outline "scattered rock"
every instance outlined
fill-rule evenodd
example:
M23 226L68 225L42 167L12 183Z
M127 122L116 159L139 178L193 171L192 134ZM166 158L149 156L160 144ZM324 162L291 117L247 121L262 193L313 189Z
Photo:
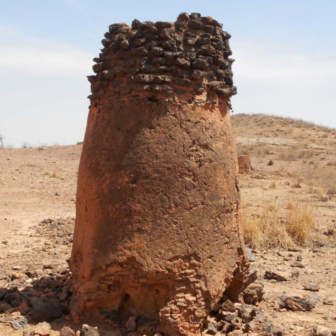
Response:
M217 328L216 324L209 324L207 328L207 330L208 334L212 335L216 335L217 333Z
M324 235L329 236L330 236L334 235L334 231L331 227L330 229L327 230L329 231L324 232Z
M54 320L62 316L63 314L62 309L60 303L53 299L44 297L41 297L34 300L32 306L33 306L31 314L33 320L38 321L47 321L49 322Z
M294 279L298 279L300 275L300 272L297 270L295 270L291 272L291 277Z
M303 288L308 291L312 291L316 292L319 291L320 287L317 283L311 282L310 283L304 284L303 283Z
M75 336L75 332L69 327L63 327L60 331L60 336Z
M265 274L265 278L268 279L275 279L277 281L290 281L291 277L291 274L289 272L273 271L266 271Z
M236 308L233 302L229 300L226 300L222 305L221 307L223 311L233 312L237 309Z
M250 269L249 272L249 274L246 281L244 285L244 287L246 287L250 284L255 282L259 277L259 269Z
M280 297L280 299L284 305L285 308L288 309L295 311L309 311L313 309L316 305L317 303L322 302L322 298L316 294L314 293L309 293L302 291L297 291L293 292L289 292L289 293L284 292Z
M35 333L34 336L36 335L41 336L49 336L51 333L51 327L49 323L45 322L41 322L36 325L34 332Z
M10 293L10 292L9 290L4 288L0 288L0 300L2 300L6 295Z
M0 302L0 313L4 313L11 308L11 305L5 302Z
M25 317L19 316L7 316L5 317L0 319L0 322L7 323L9 324L16 330L22 329L26 327L28 323L28 321Z
M305 268L305 267L301 262L297 261L295 262L290 266L292 267Z
M247 251L248 258L250 262L255 262L256 260L256 259L250 248L246 248L246 253Z
M333 305L333 301L326 299L324 299L323 302L324 305L328 305L332 306Z
M313 336L332 336L336 334L334 330L334 332L329 328L325 326L318 325L314 328L313 332Z
M243 291L243 298L245 303L248 304L256 304L261 301L264 293L264 285L260 282L256 282L249 284Z
M313 241L314 246L318 247L322 247L326 245L325 244L323 241ZM319 252L321 251L316 251Z
M137 327L136 317L134 316L130 316L125 325L127 331L135 331Z
M293 252L302 252L302 251L299 247L295 246L290 246L289 248L288 246L288 251Z
M89 325L85 324L83 324L82 329L82 336L100 336L99 331L98 333L98 328L96 327L90 327Z

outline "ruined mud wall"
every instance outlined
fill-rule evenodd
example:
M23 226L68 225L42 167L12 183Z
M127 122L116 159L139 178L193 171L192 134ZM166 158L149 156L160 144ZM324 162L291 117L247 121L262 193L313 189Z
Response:
M240 292L247 266L239 217L239 192L236 180L237 168L236 150L230 123L230 98L236 91L232 81L229 35L215 19L182 13L175 23L133 21L132 27L122 24L111 25L102 42L104 46L93 68L97 75L88 77L92 85L91 105L79 171L76 222L71 264L74 279L72 307L72 316L87 320L104 320L122 327L131 316L136 316L138 325L161 329L167 335L199 335L206 317L224 292L234 301Z
M243 155L239 155L238 157L238 161L239 173L242 174L249 174L252 170L252 168L250 156L249 154L245 154Z

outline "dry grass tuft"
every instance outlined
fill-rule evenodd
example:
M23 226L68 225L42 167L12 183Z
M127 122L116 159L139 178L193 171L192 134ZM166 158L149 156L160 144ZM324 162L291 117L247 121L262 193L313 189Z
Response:
M270 205L263 203L261 214L256 215L256 214L243 213L242 220L244 230L245 243L253 248L274 248L278 247L283 248L287 248L294 243L303 246L307 245L315 223L314 210L311 204L305 202L295 201L289 203L286 209L282 209L283 216L280 215L280 210L278 204L274 203Z
M303 202L297 200L288 204L285 222L286 231L294 242L300 245L305 246L307 245L314 226L316 221L315 219L314 210L312 203L308 202Z
M271 206L264 204L260 215L244 213L242 216L242 221L244 229L244 235L246 244L254 248L260 248L281 247L286 248L291 242L286 230L285 226L281 222L279 218L279 214L277 205L275 204Z
M314 165L306 165L302 170L301 175L304 179L309 188L320 196L328 195L332 195L336 194L336 173L334 167L327 165L323 168L319 168L315 163Z

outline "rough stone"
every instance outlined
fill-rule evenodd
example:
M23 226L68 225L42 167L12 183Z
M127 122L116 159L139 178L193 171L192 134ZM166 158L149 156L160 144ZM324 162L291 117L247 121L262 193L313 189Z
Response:
M256 259L250 248L246 248L247 253L249 261L250 262L255 262L256 260ZM241 156L238 156L238 161L239 169L240 171L239 158Z
M69 327L63 327L60 331L60 336L75 336L75 332Z
M297 261L295 262L290 266L292 267L305 268L305 267L301 262Z
M322 303L322 298L318 295L314 293L310 293L303 291L296 291L294 292L288 292L290 293L284 292L280 297L280 299L286 308L295 311L309 311L313 309L318 303Z
M312 291L316 292L319 291L320 287L319 284L312 282L308 282L310 283L303 284L303 288L308 291Z
M100 334L97 327L92 327L86 324L83 324L82 329L82 336L100 336Z
M4 313L5 312L12 307L11 306L11 305L5 302L0 302L0 313Z
M136 318L135 316L130 316L128 320L125 325L127 331L135 331L137 327Z
M244 290L243 293L244 302L248 304L256 304L262 300L264 292L264 285L260 282L250 283Z
M5 296L9 294L10 292L9 290L4 288L0 288L0 300L2 300Z
M226 300L221 306L222 310L224 311L235 312L236 309L233 302L229 300Z
M314 336L332 336L336 334L336 332L333 333L331 329L325 326L318 325L314 328L313 335Z
M287 272L279 271L266 271L265 274L265 278L268 279L274 279L277 281L290 281L292 276L291 273Z
M34 335L39 336L49 336L51 333L51 327L49 323L45 322L42 322L37 324L34 330Z
M49 322L54 320L62 316L63 315L60 303L57 302L57 301L50 298L45 297L41 297L34 300L32 306L31 317L32 315L33 320L43 322L41 321L45 321Z

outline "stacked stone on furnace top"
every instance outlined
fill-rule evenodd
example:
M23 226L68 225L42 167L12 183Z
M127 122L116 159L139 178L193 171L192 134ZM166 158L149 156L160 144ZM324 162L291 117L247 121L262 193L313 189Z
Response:
M149 21L143 22L134 19L131 27L124 23L110 25L109 30L102 41L104 47L95 62L93 69L96 75L87 77L92 85L92 93L90 97L92 101L103 98L123 98L140 97L152 99L164 99L170 101L174 101L173 97L188 102L195 100L200 103L216 103L214 93L223 98L236 94L236 89L233 85L231 66L234 60L229 58L231 52L228 41L231 35L222 30L222 25L211 17L203 17L197 13L190 14L181 13L175 23L159 21L155 23Z

